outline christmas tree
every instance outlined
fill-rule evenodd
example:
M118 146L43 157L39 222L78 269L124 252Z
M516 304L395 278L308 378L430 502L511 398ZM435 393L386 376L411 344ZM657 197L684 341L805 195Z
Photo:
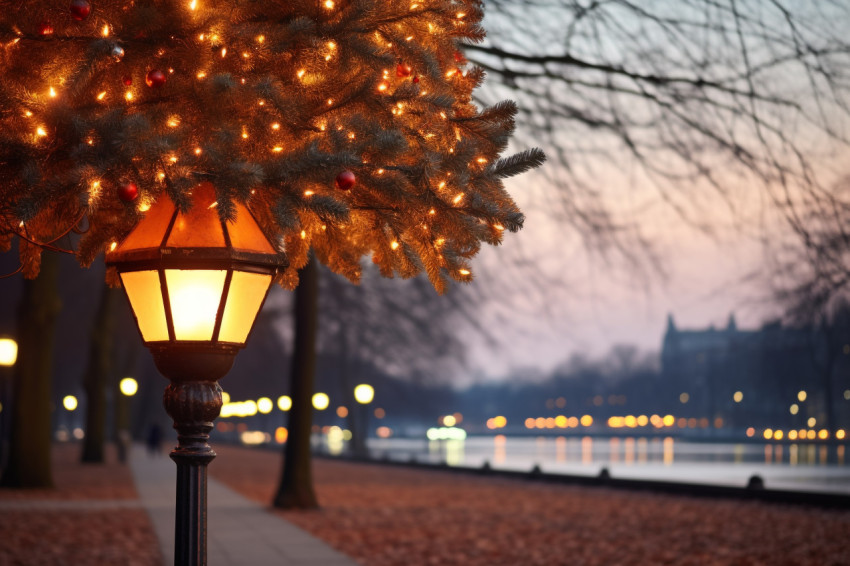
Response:
M75 252L84 266L123 237L156 200L166 195L184 211L191 206L191 191L202 182L212 183L221 220L232 220L239 202L247 205L290 262L277 281L292 289L311 249L325 265L356 282L360 275L362 258L369 255L385 276L411 277L423 271L441 293L450 280L471 281L470 260L484 243L499 244L505 230L517 231L524 218L503 186L503 179L540 165L545 157L536 148L501 159L515 125L516 106L510 101L480 110L473 101L473 91L484 79L484 72L467 64L459 46L483 39L481 0L120 0L1 1L0 36L3 76L0 91L0 241L6 250L18 235L23 271L28 278L37 275L41 250L56 248L59 239L73 230L83 233Z

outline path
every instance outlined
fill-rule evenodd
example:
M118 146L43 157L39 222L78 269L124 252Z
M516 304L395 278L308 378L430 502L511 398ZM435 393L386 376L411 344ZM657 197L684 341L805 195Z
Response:
M248 500L212 478L208 478L208 566L356 566L355 562L309 534L277 516L261 506ZM130 462L136 486L142 503L151 518L166 564L172 564L174 551L174 520L176 465L164 454L160 457L149 457L141 446L135 446L132 452Z

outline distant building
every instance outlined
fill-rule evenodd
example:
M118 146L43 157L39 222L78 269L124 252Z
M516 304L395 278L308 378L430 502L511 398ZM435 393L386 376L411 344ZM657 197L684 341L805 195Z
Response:
M725 328L717 329L712 326L703 330L679 330L670 314L664 337L661 356L662 382L679 396L679 414L686 417L706 418L711 422L721 418L725 426L806 428L809 418L815 417L816 427L826 426L828 398L835 413L834 426L846 424L850 403L845 399L844 391L850 389L850 379L847 373L850 348L845 347L844 341L849 341L846 328L843 335L831 336L808 327L789 327L776 322L766 324L759 330L740 330L731 314ZM806 401L799 401L799 391L806 391Z

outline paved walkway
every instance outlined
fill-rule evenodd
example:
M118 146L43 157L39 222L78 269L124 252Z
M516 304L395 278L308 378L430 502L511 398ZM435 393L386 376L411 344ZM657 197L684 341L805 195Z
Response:
M248 500L214 479L208 477L208 566L356 566L355 562L314 537L255 503ZM167 456L151 457L139 446L135 446L131 454L130 464L139 496L150 517L159 542L165 564L173 563L174 547L174 517L176 466Z

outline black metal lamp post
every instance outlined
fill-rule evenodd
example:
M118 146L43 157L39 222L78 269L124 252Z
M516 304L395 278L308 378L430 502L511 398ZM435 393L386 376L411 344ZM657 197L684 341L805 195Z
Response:
M117 271L129 300L144 343L152 352L157 368L170 382L164 393L164 405L178 433L178 444L169 455L177 464L175 565L206 565L206 467L216 454L208 444L209 434L222 406L221 389L217 383L231 368L236 354L245 344L277 271L285 266L285 260L265 235L248 209L236 203L237 214L234 222L221 222L217 213L214 190L208 182L193 190L193 207L182 214L166 196L157 201L130 234L106 254L107 266Z

